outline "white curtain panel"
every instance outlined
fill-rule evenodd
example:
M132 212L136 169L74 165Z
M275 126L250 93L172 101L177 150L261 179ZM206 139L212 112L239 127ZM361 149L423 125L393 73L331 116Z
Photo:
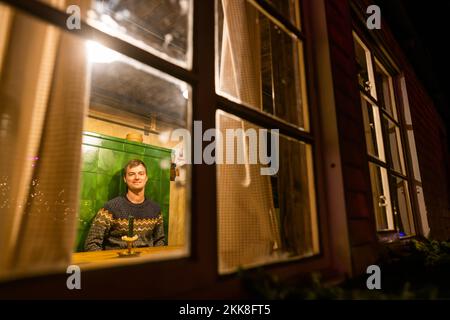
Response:
M0 102L0 149L2 153L0 160L0 253L0 277L62 269L69 265L75 237L79 195L80 164L83 122L88 109L89 87L89 74L84 41L73 35L22 13L1 7L0 16L9 10L9 32L0 38L1 57ZM65 11L64 0L50 2ZM88 7L79 5L84 11Z

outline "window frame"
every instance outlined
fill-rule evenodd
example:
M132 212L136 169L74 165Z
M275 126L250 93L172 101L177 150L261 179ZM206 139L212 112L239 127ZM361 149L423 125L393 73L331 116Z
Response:
M391 190L392 185L391 178L400 178L407 182L408 186L407 190L409 198L408 206L410 210L410 218L415 231L411 234L399 237L399 240L405 240L416 237L421 234L421 229L419 225L419 218L417 197L413 188L414 184L414 179L412 169L411 155L408 144L405 121L404 107L404 103L400 86L400 81L402 74L398 67L399 63L393 60L392 57L382 44L380 39L367 35L367 32L358 23L353 22L353 37L354 45L358 44L370 53L366 57L370 58L370 70L368 66L369 78L371 72L374 83L369 94L362 85L358 85L359 92L361 99L365 99L372 107L375 106L378 110L379 114L378 116L381 127L382 143L384 158L379 158L369 153L366 147L368 162L380 167L386 169L389 189L389 197L392 198L393 190ZM381 98L377 97L377 92L375 77L375 68L377 64L390 79L390 92L394 105L393 116L388 112L382 104ZM392 168L390 163L391 151L386 143L389 138L385 134L384 116L391 121L398 130L397 139L398 137L397 148L400 159L400 172ZM381 242L392 242L392 235L398 235L396 219L391 203L391 215L394 222L394 230L379 230L376 223L375 228ZM364 106L360 105L362 113ZM372 190L371 194L372 198L374 194Z
M320 170L320 165L322 148L320 138L320 116L313 84L317 82L313 69L313 44L307 39L312 39L312 31L310 27L311 19L307 14L313 5L306 1L301 1L296 8L300 11L298 27L294 26L290 21L280 14L274 6L263 0L245 0L251 3L272 22L299 40L303 48L303 68L305 75L306 106L307 110L303 114L309 118L304 120L308 125L303 129L280 118L263 111L248 106L243 103L239 103L233 98L229 99L214 90L216 102L214 112L220 110L267 129L274 128L279 129L279 134L310 145L313 168L314 198L316 206L316 215L319 245L319 253L308 257L300 257L292 260L271 262L262 264L265 268L279 267L288 269L292 265L301 266L299 270L306 270L309 263L323 267L331 263L329 250L331 246L328 242L329 227L325 225L328 219L326 215L326 197L324 192L325 188L323 179L325 178ZM230 274L225 274L218 277L226 277Z
M312 145L313 169L319 238L320 255L293 261L275 263L264 267L273 273L285 278L304 272L328 268L333 264L330 239L330 228L326 223L330 218L327 214L326 178L322 169L321 159L323 158L320 135L320 117L317 105L317 96L313 91L316 80L314 73L313 44L304 40L312 38L311 19L308 15L314 5L305 1L301 3L300 18L302 30L296 28L270 5L262 0L252 0L260 6L299 38L303 43L305 78L310 85L306 85L308 101L310 130L306 132L284 121L243 106L216 94L215 87L215 27L215 6L213 1L193 1L192 66L190 70L174 64L120 39L96 29L81 20L81 30L68 31L65 26L69 14L36 0L0 0L11 7L59 28L63 32L69 32L82 38L94 40L109 48L187 83L192 87L192 120L202 120L204 130L215 127L215 118L216 110L220 109L263 127L279 129L279 133ZM90 287L102 288L106 280L112 282L124 271L134 281L139 281L141 286L150 285L157 292L176 294L191 289L220 285L227 286L218 280L230 277L218 275L217 260L217 213L216 199L216 167L203 164L192 166L190 231L188 230L190 241L189 256L176 259L148 261L139 261L134 264L114 265L114 270L103 275L103 270L110 267L93 263L92 268L87 267ZM158 274L158 279L143 279L138 275L143 273ZM51 270L50 275L59 273ZM106 295L116 296L113 292ZM191 277L182 277L188 273ZM129 295L138 297L138 293Z

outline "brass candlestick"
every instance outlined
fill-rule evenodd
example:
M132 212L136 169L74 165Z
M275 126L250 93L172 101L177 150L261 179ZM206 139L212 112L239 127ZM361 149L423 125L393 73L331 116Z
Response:
M136 256L140 254L141 253L133 250L133 246L134 242L138 239L138 235L134 234L134 217L130 214L128 217L128 235L122 236L121 239L127 243L127 251L125 252L120 252L118 253L119 257L129 257Z
M139 255L140 252L135 251L133 250L133 246L134 242L138 239L138 235L134 235L133 237L127 236L122 236L122 238L121 239L127 243L127 251L125 252L119 252L119 256L135 256Z

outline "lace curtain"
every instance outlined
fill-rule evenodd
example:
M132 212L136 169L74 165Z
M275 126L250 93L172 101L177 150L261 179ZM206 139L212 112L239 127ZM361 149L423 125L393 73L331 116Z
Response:
M279 223L273 202L270 176L260 175L261 164L249 164L247 156L247 164L217 164L218 197L219 263L219 272L234 271L238 266L266 262L280 245ZM223 14L224 18L222 36L220 75L219 87L221 91L237 98L248 105L262 107L260 45L260 40L258 23L258 12L246 1L222 0ZM246 130L251 128L258 130L259 128L238 118L221 113L216 116L216 125L225 138L225 129L239 129ZM243 140L244 152L249 153L247 142Z
M80 162L83 121L88 108L89 86L89 75L84 43L81 39L32 17L4 6L0 6L0 69L0 148L2 155L0 159L0 260L0 277L7 277L13 274L25 274L65 268L70 262L75 237L79 195ZM66 1L47 1L65 11ZM80 1L71 1L70 4L80 4Z

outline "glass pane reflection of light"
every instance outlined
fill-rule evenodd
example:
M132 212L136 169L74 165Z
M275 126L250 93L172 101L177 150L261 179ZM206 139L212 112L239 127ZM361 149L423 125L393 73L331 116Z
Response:
M99 43L94 41L88 40L86 43L86 47L88 58L88 60L92 63L110 63L119 60L120 56L117 52L110 49L104 46Z

